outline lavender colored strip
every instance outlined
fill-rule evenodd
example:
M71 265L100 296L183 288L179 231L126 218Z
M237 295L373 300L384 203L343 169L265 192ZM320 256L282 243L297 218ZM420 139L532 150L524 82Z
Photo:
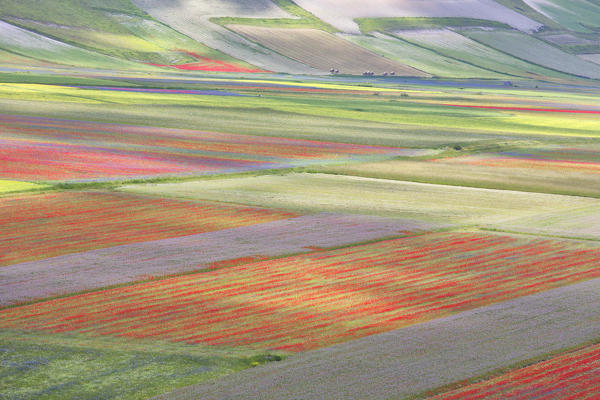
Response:
M113 87L107 86L71 86L67 85L67 87L71 87L80 89L93 90L115 91L130 92L150 93L173 94L180 94L203 95L226 96L248 97L250 96L238 93L216 90L202 90L180 89L170 89L148 88Z
M162 276L201 269L215 262L251 256L273 256L310 251L309 246L332 247L390 236L399 235L404 231L427 230L433 226L420 222L369 216L329 214L318 214L254 225L176 238L125 245L56 257L38 261L22 263L0 268L0 305L4 305L97 288L143 279L152 276Z

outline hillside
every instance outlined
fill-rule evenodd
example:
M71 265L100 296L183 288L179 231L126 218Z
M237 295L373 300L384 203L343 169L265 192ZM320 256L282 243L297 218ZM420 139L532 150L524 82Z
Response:
M342 74L360 75L368 71L378 75L389 72L402 76L499 79L532 78L563 80L600 77L600 5L586 0L574 2L526 0L438 0L434 2L377 0L368 3L351 0L271 0L249 1L244 0L162 1L156 0L64 1L58 8L49 0L0 0L0 66L60 66L122 70L150 70L154 67L192 71L250 73L270 71L297 74L328 74L331 68ZM445 30L452 35L452 44L442 37L433 39L430 29Z

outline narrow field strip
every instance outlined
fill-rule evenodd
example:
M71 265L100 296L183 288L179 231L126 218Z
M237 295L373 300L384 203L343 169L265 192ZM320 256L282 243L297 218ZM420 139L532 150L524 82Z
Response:
M165 400L220 399L238 400L256 398L267 400L336 400L359 399L379 400L388 399L414 399L439 388L483 376L533 360L542 358L598 339L598 327L600 323L600 279L594 279L462 312L454 315L312 351L297 354L279 363L245 371L203 384L183 388L156 398Z
M250 346L255 348L302 351L391 330L461 311L530 294L587 279L600 277L600 249L583 243L532 239L503 235L471 233L433 233L329 251L325 251L274 260L250 263L215 271L150 282L121 288L91 293L0 311L0 328L82 333L139 338L152 338L170 341L225 346Z
M48 186L29 182L6 180L0 179L0 195L7 193L27 191L46 188Z
M331 214L317 214L277 220L186 236L117 246L6 266L0 269L0 306L35 300L58 295L63 295L125 283L208 268L219 268L289 254L315 251L314 247L328 248L387 237L398 236L434 229L435 225L409 220L391 219L369 216Z
M71 253L132 243L183 236L289 218L297 214L256 208L208 203L158 199L107 192L60 192L44 194L13 196L0 199L0 266L40 259Z
M528 400L549 398L558 400L567 399L597 399L600 392L600 345L596 344L575 352L558 356L546 361L534 364L528 367L504 374L496 378L467 386L463 388L433 397L432 400L464 400L487 399L513 399Z
M526 168L536 170L541 170L556 171L564 173L570 171L585 173L596 174L600 173L600 151L592 149L570 148L565 149L539 150L491 153L433 160L435 162L481 166L500 168Z
M474 105L454 104L444 103L440 104L440 105L452 107L467 108L487 109L496 110L521 111L539 112L560 113L585 114L600 114L600 110L590 110L568 109L561 109L539 108L516 107L502 106L496 106Z
M306 140L218 133L192 130L160 128L0 114L0 176L10 179L58 181L63 180L92 180L117 178L220 173L246 171L307 165L318 162L367 158L374 156L418 155L418 150ZM119 88L111 88L115 90L130 90Z

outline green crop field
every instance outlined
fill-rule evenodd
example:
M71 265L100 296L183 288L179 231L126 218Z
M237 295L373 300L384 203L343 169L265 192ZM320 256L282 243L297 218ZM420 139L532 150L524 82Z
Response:
M104 0L0 0L0 400L292 399L296 400L502 398L515 395L521 400L591 398L599 393L600 201L600 65L599 0L401 0Z
M293 174L192 182L157 184L134 186L124 186L124 190L144 194L213 200L226 198L229 202L310 212L328 212L339 210L350 213L421 219L441 223L477 224L504 220L522 215L529 215L552 210L562 210L594 204L596 200L575 197L446 186L393 181L378 179L320 174Z

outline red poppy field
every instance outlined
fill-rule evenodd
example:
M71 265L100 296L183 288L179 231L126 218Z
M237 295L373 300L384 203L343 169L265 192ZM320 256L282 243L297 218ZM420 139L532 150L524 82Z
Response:
M600 398L600 345L593 345L572 353L557 356L549 360L510 372L493 379L478 383L447 393L432 398L432 400L465 400L488 399L519 399L523 400L544 399L571 400L596 399Z
M467 233L432 233L330 251L324 251L273 260L255 262L214 271L149 282L121 288L101 291L0 311L0 328L20 330L40 330L57 333L65 332L153 339L209 345L237 346L294 351L307 350L394 329L465 310L600 276L600 250L572 242Z
M53 193L0 198L0 266L111 246L183 236L289 218L296 214L256 208L221 204L170 200L133 196L116 193L92 192L59 192Z

